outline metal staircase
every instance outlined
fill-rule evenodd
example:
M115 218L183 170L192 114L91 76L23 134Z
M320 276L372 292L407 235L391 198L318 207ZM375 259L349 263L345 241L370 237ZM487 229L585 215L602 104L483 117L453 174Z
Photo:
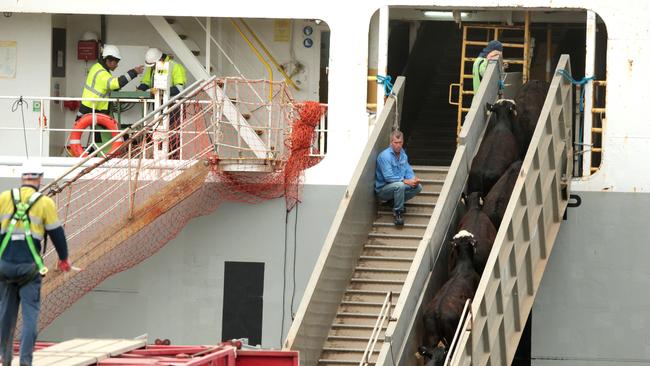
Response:
M161 16L148 16L146 17L167 43L187 69L192 74L196 80L206 79L210 76L203 65L202 65L183 39L178 35L167 19ZM257 133L237 107L220 87L214 89L218 100L224 103L220 112L238 131L242 139L250 148L255 158L264 160L268 157L264 150L264 143Z
M325 343L318 365L357 365L361 362L366 347L371 339L373 329L382 308L385 299L395 301L403 285L423 234L436 202L447 171L446 167L413 166L415 174L422 179L423 191L406 204L405 224L402 228L394 226L391 206L380 206L378 213L341 302ZM376 346L374 351L369 354L369 363L373 364L380 349ZM383 340L384 323L378 334L378 340Z
M341 203L285 343L285 348L301 351L301 365L375 364L380 365L420 365L414 355L423 338L421 308L442 284L446 275L445 250L443 245L452 234L461 212L458 201L464 189L473 157L478 148L487 124L485 103L496 101L501 72L499 63L490 63L461 130L457 151L442 184L444 171L434 172L425 191L429 193L407 207L407 226L401 229L391 227L391 212L385 207L376 208L372 184L377 153L384 148L394 122L395 102L389 99L377 123ZM516 186L467 320L463 323L453 365L499 365L511 362L554 241L567 201L572 162L571 129L572 103L570 83L558 75L554 78ZM567 55L560 59L558 67L571 71ZM401 77L394 88L399 98L403 86ZM420 174L428 174L422 166Z

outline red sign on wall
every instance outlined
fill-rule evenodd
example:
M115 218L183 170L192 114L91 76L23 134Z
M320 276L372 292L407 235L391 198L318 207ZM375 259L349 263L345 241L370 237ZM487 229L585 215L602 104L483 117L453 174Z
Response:
M96 60L98 56L98 42L91 40L84 41L83 40L78 42L77 53L78 60Z

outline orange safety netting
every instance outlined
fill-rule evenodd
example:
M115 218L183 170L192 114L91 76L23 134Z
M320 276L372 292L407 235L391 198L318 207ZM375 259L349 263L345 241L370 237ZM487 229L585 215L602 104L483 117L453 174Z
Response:
M222 201L229 200L253 203L285 196L288 211L298 202L303 171L321 159L313 154L319 148L313 144L322 130L314 131L323 121L324 107L314 101L294 105L284 84L229 79L211 82L192 92L170 111L148 121L145 127L132 132L119 151L119 158L109 157L93 160L94 164L71 174L49 189L58 205L60 218L64 223L72 265L80 269L65 273L51 271L44 280L42 291L42 308L38 329L44 328L82 296L113 274L131 268L154 254L181 231L190 219L213 212ZM220 167L225 160L231 163L256 164L272 168L264 172L225 172ZM57 258L50 245L45 260L47 267L54 268ZM265 143L262 152L249 146L256 141L251 131ZM229 93L227 86L237 83L235 96ZM233 105L237 107L236 116L227 110Z

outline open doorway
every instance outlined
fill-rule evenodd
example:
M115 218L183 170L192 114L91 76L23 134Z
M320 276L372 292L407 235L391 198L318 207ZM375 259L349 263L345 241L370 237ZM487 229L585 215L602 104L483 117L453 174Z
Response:
M463 83L466 91L463 95L462 106L467 109L471 102L471 76L473 60L489 40L499 38L503 43L512 45L510 49L504 47L504 59L527 59L527 79L549 81L561 54L570 54L573 79L582 79L585 71L586 10L560 11L529 11L528 42L524 31L526 12L507 9L475 10L471 9L427 9L408 7L390 7L389 12L390 20L389 27L387 71L394 81L399 76L406 76L406 85L400 126L405 134L405 147L413 164L449 166L455 152L458 126L462 124L463 116L456 105L451 104L459 99L459 90L449 85ZM598 80L604 80L606 71L606 26L599 20L597 27L597 41L594 78ZM512 62L507 72L523 73L522 63ZM475 29L484 26L502 28L500 32L479 32ZM604 106L604 94L600 93L596 98L601 98ZM463 63L465 77L460 76ZM594 136L594 142L600 141L600 136ZM528 53L522 52L526 42Z

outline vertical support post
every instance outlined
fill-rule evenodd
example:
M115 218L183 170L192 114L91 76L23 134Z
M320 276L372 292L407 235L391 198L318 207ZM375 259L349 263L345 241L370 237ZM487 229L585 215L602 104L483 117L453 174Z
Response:
M40 107L39 122L38 124L39 128L39 157L43 157L44 137L45 130L48 128L46 123L45 112L45 106L44 101L42 98L40 101L41 109ZM51 140L52 140L51 137L48 140L48 145Z
M583 136L582 154L583 160L582 176L589 176L591 173L591 156L592 134L592 127L593 87L593 83L589 82L583 86L584 88ZM592 11L587 11L586 38L585 71L585 77L594 76L595 51L596 43L596 14Z
M530 64L530 59L529 61L530 55L530 12L526 10L525 14L524 35L524 60L522 81L524 84L529 80Z
M389 10L388 6L382 6L379 11L378 43L377 64L377 74L387 76L387 64L388 44L389 22ZM382 110L384 106L384 88L382 84L377 84L377 118L381 115Z
M552 32L550 23L547 27L546 42L547 46L546 53L546 68L545 81L550 83L551 79L551 62L552 56L551 58L552 48Z
M205 53L206 53L205 58L205 68L208 75L212 74L211 73L210 67L211 51L211 19L210 17L206 17L206 26Z

